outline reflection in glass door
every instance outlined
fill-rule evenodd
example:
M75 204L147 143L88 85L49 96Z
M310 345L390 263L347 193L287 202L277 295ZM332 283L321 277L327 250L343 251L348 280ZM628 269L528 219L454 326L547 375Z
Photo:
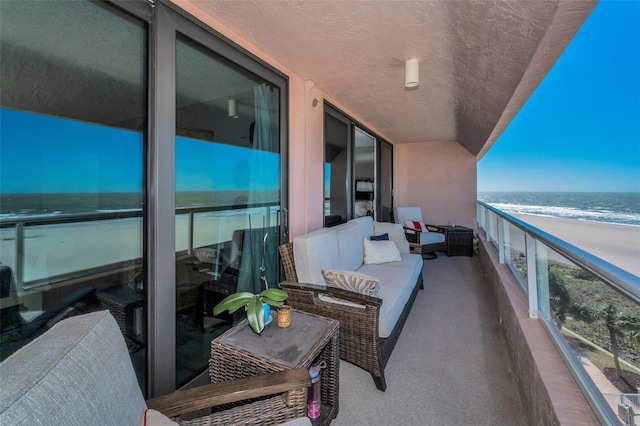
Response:
M356 126L355 131L354 168L355 188L354 217L370 216L374 216L375 196L375 153L376 155L375 145L376 139Z
M378 143L379 151L378 158L379 162L378 179L376 190L376 219L382 222L393 222L392 218L393 198L393 145L380 139Z
M146 390L147 342L145 311L146 305L143 232L147 210L144 189L147 112L147 26L143 20L103 2L84 1L62 2L2 1L0 17L0 49L2 53L0 123L0 362L65 318L108 308L116 320L127 346L141 389Z
M176 244L176 384L180 386L206 369L209 357L210 341L233 324L235 319L225 314L213 318L213 307L227 295L239 291L259 292L263 288L262 273L271 287L277 287L279 231L278 216L281 202L280 137L280 89L186 37L179 36L176 45L176 163L176 211L175 222Z
M351 123L349 119L325 103L324 127L324 227L330 227L347 221L350 217L350 170Z

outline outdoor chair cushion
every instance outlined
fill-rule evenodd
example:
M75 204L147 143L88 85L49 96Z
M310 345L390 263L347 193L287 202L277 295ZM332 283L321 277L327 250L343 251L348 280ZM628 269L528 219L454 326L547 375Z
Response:
M435 243L443 243L445 240L445 235L442 233L434 232L430 232L426 231L428 232L421 232L420 235L420 244L423 245Z
M11 390L5 389L0 394L0 425L75 424L91 425L97 423L119 425L141 424L147 406L140 390L125 342L114 318L105 310L67 319L63 328L59 322L47 332L16 352L0 364L0 373L3 383L10 384ZM78 372L83 374L83 381L87 386L78 387Z

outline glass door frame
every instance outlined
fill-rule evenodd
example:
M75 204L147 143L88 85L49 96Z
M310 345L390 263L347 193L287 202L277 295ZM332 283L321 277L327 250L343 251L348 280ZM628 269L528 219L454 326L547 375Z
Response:
M352 147L353 151L352 170L352 178L351 183L353 196L352 199L352 214L351 218L355 218L356 207L357 185L357 180L361 177L356 174L357 152L356 140L357 138L356 134L358 131L366 137L373 139L373 147L372 147L374 159L373 160L373 179L374 183L373 190L373 219L377 220L376 206L378 202L379 186L379 155L379 137L374 133L357 123L353 123L353 138Z
M376 220L380 221L384 221L382 207L383 192L386 189L382 187L383 183L383 179L382 178L384 174L383 168L382 153L383 150L389 150L391 163L390 176L390 189L389 187L390 195L390 208L392 209L394 205L394 163L393 165L394 155L393 144L377 137L376 152L376 159L378 160L376 164L376 179L377 181L375 186L377 195L375 208L376 214Z
M150 89L148 165L147 181L148 187L148 228L145 236L147 248L148 296L148 397L170 393L176 389L175 374L175 345L176 339L175 310L176 304L175 283L175 105L176 40L178 32L280 88L280 160L281 210L288 207L288 80L286 76L169 2L160 1L155 5L150 36ZM187 387L208 382L208 375L205 371L185 386ZM281 218L280 235L281 241L286 241L287 224Z
M381 163L381 152L383 148L390 149L391 155L391 208L393 208L394 197L393 158L393 145L380 137L369 128L354 120L340 109L325 101L323 118L327 114L349 126L349 139L347 148L349 169L346 174L347 220L354 219L355 203L355 145L355 139L356 127L366 134L374 139L374 202L374 219L378 221L381 216L381 199L380 195L382 190L380 176L382 176ZM324 210L324 188L325 176L323 176L323 193L322 205ZM325 159L323 155L323 171L324 169Z
M353 180L354 161L353 154L354 150L355 124L348 116L327 102L323 103L323 147L326 143L326 124L324 121L324 116L329 115L347 126L348 136L346 151L347 155L347 170L344 184L346 208L346 219L349 220L353 218L353 208L354 200L353 189L354 185ZM324 205L325 201L324 196L325 191L324 184L326 177L323 172L323 200L322 205L324 211ZM323 148L323 169L326 162L326 148ZM323 218L323 226L327 226L326 225Z

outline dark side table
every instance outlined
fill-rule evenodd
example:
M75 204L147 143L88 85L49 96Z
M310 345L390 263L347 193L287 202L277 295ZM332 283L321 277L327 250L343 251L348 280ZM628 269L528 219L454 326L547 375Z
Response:
M307 368L313 363L326 362L326 368L321 371L321 416L317 419L312 420L313 425L328 425L337 416L339 407L339 323L335 320L295 310L291 312L291 326L284 328L277 326L277 311L272 309L273 321L267 325L260 335L255 334L244 320L211 342L211 357L209 365L209 372L212 383L245 377L303 367ZM293 419L301 413L293 413ZM306 389L303 396L306 401Z
M473 238L474 236L473 229L461 226L451 226L449 225L445 226L443 225L438 227L443 229L446 237L445 239L447 243L447 250L446 252L447 256L473 256Z

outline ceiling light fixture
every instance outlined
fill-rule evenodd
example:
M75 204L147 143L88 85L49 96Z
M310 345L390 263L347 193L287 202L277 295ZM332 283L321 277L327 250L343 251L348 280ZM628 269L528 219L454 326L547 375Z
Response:
M413 88L419 86L419 63L418 58L411 58L406 60L405 65L405 88Z
M228 116L232 118L238 118L239 116L237 112L237 100L235 99L229 99L228 102Z

